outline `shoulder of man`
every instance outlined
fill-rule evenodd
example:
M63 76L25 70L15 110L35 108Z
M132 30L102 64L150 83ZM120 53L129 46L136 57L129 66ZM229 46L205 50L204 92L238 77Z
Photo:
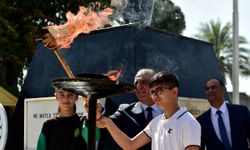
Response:
M210 116L211 109L209 107L209 109L197 117L196 119L200 122L203 120L207 120L207 117Z
M120 128L120 127L124 127L124 126L127 122L128 120L132 120L130 119L134 117L130 116L133 114L132 111L135 106L138 102L134 102L130 104L120 104L119 107L115 113L109 116L109 118L111 118L116 125Z
M235 104L231 104L227 103L226 105L229 107L238 108L244 109L248 109L247 106L243 105Z
M232 104L227 104L228 110L231 111L232 110L238 112L238 113L243 111L244 112L248 112L249 114L249 110L248 107L244 105Z
M133 108L137 102L134 102L130 104L120 104L118 110L119 111L123 111L124 110Z

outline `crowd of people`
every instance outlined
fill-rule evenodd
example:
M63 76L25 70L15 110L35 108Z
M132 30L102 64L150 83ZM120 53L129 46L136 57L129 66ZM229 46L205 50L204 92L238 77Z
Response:
M211 108L196 118L184 108L180 108L178 104L179 86L179 82L178 78L174 73L163 71L156 73L154 70L145 68L138 71L134 78L135 92L138 101L130 104L121 104L114 114L107 116L101 112L103 105L97 105L97 115L96 122L97 128L101 128L101 135L98 141L98 150L116 150L120 149L133 150L137 149L144 150L197 150L201 149L212 150L249 150L250 134L250 112L246 106L236 105L225 102L224 97L226 91L224 82L220 79L214 78L209 79L206 83L205 90L205 94L211 106ZM78 116L75 111L75 102L78 98L78 95L67 91L56 89L56 96L59 106L57 117L46 121L43 125L37 144L37 150L82 150L87 149L86 137L83 132L84 122L87 121L86 117ZM88 105L84 105L86 108Z

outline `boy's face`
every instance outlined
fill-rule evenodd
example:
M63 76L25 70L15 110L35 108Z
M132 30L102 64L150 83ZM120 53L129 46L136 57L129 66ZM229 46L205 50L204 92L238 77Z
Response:
M150 94L153 101L158 107L163 108L169 105L169 103L173 102L176 98L177 96L177 91L176 93L177 87L175 87L171 89L168 85L164 84L157 84L159 85L154 85L154 86L150 88Z
M76 94L66 91L58 89L57 91L56 89L56 95L55 95L57 100L59 104L60 110L62 111L66 111L74 109L75 101L77 100L78 96Z

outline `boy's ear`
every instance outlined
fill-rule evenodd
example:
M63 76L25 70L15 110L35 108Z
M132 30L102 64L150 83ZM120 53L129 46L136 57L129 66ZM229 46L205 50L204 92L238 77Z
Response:
M175 86L172 90L174 95L177 97L178 97L178 95L179 89L176 87Z
M55 98L58 102L58 96L55 92Z

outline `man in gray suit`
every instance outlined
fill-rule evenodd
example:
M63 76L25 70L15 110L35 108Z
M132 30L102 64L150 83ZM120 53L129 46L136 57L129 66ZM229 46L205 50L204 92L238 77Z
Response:
M136 88L135 94L139 101L129 104L121 104L118 109L113 115L109 116L120 129L131 138L138 134L139 132L143 130L151 119L163 113L163 111L157 108L155 104L153 102L149 94L149 79L155 74L154 70L150 69L142 69L137 72L137 73L134 80L134 84ZM113 140L106 129L102 129L101 138L99 142L98 149L99 150L116 150L121 149ZM151 144L149 144L139 149L142 150L151 150ZM147 110L150 109L149 111Z

